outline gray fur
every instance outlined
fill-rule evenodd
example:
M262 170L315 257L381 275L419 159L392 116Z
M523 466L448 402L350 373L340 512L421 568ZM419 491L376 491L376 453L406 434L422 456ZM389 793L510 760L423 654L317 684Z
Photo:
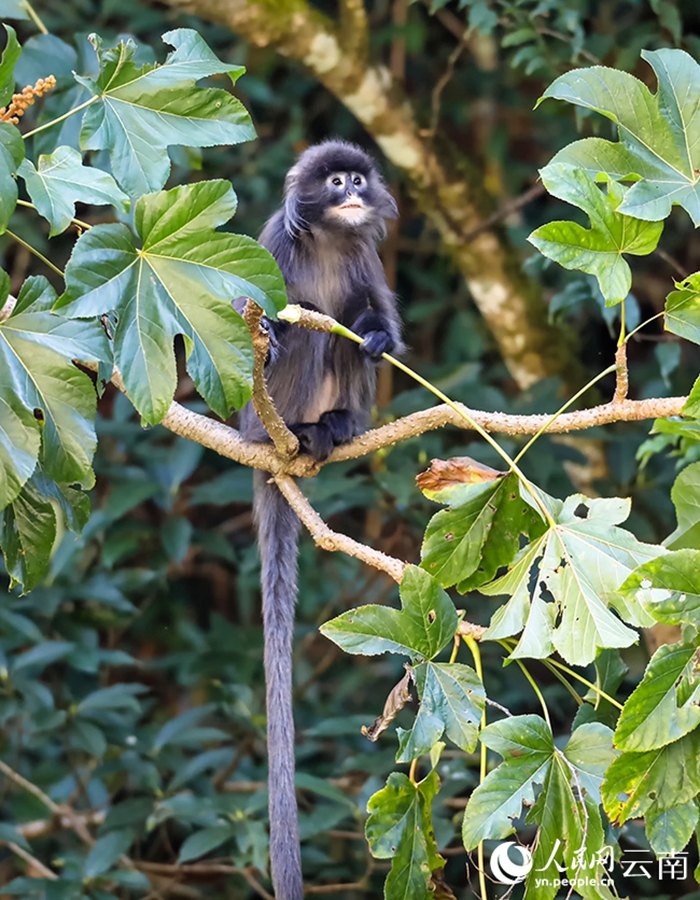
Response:
M375 395L376 361L382 351L401 352L400 321L394 296L387 285L375 244L385 233L385 219L398 213L372 159L359 148L339 141L329 141L306 150L286 178L284 206L267 222L259 241L273 254L285 278L289 302L327 313L365 338L360 346L338 336L314 332L280 322L270 323L271 350L266 369L267 387L284 422L299 435L302 449L319 459L366 429ZM297 545L300 522L267 474L256 472L254 505L261 558L267 689L271 868L276 900L302 900L303 892L294 783L294 730L292 712L292 643L297 585ZM351 224L329 214L329 188L324 186L331 172L360 172L365 180L358 193L369 214L361 224ZM241 413L240 428L245 439L264 442L270 439L250 404ZM348 179L348 197L356 191Z

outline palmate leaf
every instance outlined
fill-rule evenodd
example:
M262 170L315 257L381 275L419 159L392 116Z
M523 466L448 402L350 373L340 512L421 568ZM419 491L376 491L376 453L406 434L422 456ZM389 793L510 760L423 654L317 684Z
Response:
M672 550L687 549L695 549L700 550L700 462L695 462L682 470L677 477L671 489L671 498L676 510L678 526L663 543Z
M449 502L452 507L436 514L427 526L421 551L421 566L429 572L445 587L456 585L459 593L465 593L492 579L499 567L511 565L518 549L518 538L521 533L534 536L544 529L543 521L520 495L517 477L513 473L482 484L459 484L450 494L445 490L439 495L442 502Z
M445 860L438 854L432 828L431 811L432 802L439 789L439 780L433 768L424 780L415 785L405 774L395 772L389 776L386 786L371 797L367 806L366 836L373 856L380 859L392 858L392 868L385 885L384 897L388 900L431 900L435 895L428 885L431 873L445 866Z
M135 226L144 246L138 250L129 228L120 224L99 225L82 235L76 244L65 272L67 290L56 306L71 317L92 317L115 309L119 320L114 335L115 362L122 374L130 398L147 424L159 422L170 407L177 384L173 337L184 335L188 370L200 394L217 414L226 419L232 407L239 408L249 399L252 381L252 347L247 327L230 303L235 297L248 296L259 302L272 317L286 302L283 279L271 255L251 238L213 231L235 212L235 196L227 181L205 181L142 197L135 206Z
M554 513L554 525L543 536L524 548L509 572L495 581L478 589L486 595L511 594L510 602L495 614L485 639L502 639L523 630L522 636L512 655L544 658L556 650L572 664L586 665L593 661L600 649L630 646L637 638L637 634L612 613L610 606L626 621L637 626L647 626L654 620L634 598L626 599L616 590L634 568L666 552L660 547L641 543L630 533L618 527L630 514L630 501L618 499L593 499L574 494Z
M565 268L581 270L596 277L607 305L613 305L624 300L630 291L632 279L629 266L622 254L648 255L656 248L663 229L663 223L643 222L621 214L618 210L625 196L625 188L610 180L605 191L588 172L553 163L540 171L541 178L550 194L582 209L590 218L591 228L587 229L574 222L564 221L551 222L535 230L527 239L545 256L557 262Z
M664 313L664 325L665 329L679 336L696 343L700 343L700 271L691 275L681 283L676 283L677 290L670 293L667 298Z
M461 749L471 753L476 747L479 726L485 703L485 692L482 682L471 667L458 663L441 663L427 662L418 666L415 671L416 683L421 702L412 730L397 729L399 748L396 762L408 762L428 752L444 734Z
M595 180L601 174L613 180L627 180L635 182L618 208L619 213L648 221L662 221L668 216L673 204L678 204L688 212L696 226L700 224L700 65L686 52L676 49L661 49L653 51L642 51L642 56L653 68L658 80L658 92L653 95L641 81L628 73L600 66L568 72L555 80L540 99L557 98L600 113L617 124L620 141L618 145L595 137L578 141L558 153L552 162L586 173Z
M95 205L112 205L124 211L128 209L128 197L119 188L112 177L107 172L83 165L81 154L73 148L62 146L50 155L39 155L37 168L28 158L24 160L18 170L25 182L27 190L40 215L47 219L50 225L50 236L55 236L67 228L75 214L75 202Z
M348 611L321 626L320 631L345 651L352 654L373 655L389 652L407 655L414 661L429 660L438 654L454 636L458 621L456 610L449 597L434 578L416 566L408 566L400 586L402 610L378 605L363 606Z
M72 364L73 359L96 362L109 360L110 352L104 331L97 322L72 322L49 312L57 296L44 277L35 277L27 280L23 286L12 314L0 324L0 404L3 410L0 429L0 509L14 500L40 460L44 471L50 479L63 484L77 483L89 488L94 482L91 462L96 444L94 425L96 395L91 379ZM9 293L9 280L4 272L0 276L0 307Z
M233 84L245 70L219 60L200 36L192 29L176 29L163 35L163 41L175 48L163 65L136 66L133 60L136 45L130 40L121 42L117 47L103 50L100 38L93 38L100 65L100 74L97 80L75 75L76 79L97 99L84 115L80 138L81 150L108 149L113 174L120 185L132 197L159 190L164 185L171 168L167 147L173 145L197 147L240 143L254 138L255 134L250 117L240 101L224 90L196 87L197 80L215 75L227 75Z
M24 158L24 144L21 134L16 126L8 123L0 123L0 234L5 231L16 206L18 191L15 175L19 166Z
M34 474L23 486L19 494L0 514L0 542L12 587L19 584L24 594L33 589L47 574L56 540L67 529L79 532L89 519L90 507L89 496L66 485L59 485L49 479L40 470L35 470Z
M638 597L656 620L667 624L676 625L687 623L700 629L700 550L683 549L671 552L642 565L633 571L618 590L624 597Z

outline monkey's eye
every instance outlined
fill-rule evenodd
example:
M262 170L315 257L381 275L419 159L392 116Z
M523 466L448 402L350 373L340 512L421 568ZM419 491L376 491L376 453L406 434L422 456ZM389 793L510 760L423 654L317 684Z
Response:
M361 175L356 175L353 179L353 184L357 186L359 186L363 183L363 179Z
M341 178L336 176L332 180L332 184L336 186L340 186L343 183Z

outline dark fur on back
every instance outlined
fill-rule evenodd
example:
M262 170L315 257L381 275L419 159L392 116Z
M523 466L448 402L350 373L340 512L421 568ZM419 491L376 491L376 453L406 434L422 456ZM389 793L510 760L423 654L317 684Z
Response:
M402 349L399 317L394 296L387 284L375 245L385 231L384 218L397 216L397 208L370 156L359 148L341 141L329 141L306 150L286 177L284 205L266 224L259 241L273 254L285 279L289 302L327 313L365 338L359 347L345 338L308 330L280 322L270 323L271 350L265 373L269 391L282 418L300 438L301 450L323 460L337 446L366 430L375 396L377 358L385 351L397 353ZM292 643L296 595L297 545L300 523L275 485L269 483L267 474L255 472L255 513L261 558L267 689L271 868L276 900L303 900L294 779L294 730L292 712ZM371 213L361 225L346 224L326 216L330 201L325 179L335 172L355 172L365 177L361 196ZM270 439L250 404L241 412L240 431L247 440L266 441Z

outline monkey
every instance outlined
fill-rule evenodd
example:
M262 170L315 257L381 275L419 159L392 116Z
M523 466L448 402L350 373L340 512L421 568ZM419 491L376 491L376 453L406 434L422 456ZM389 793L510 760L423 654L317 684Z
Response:
M367 428L375 395L377 364L384 352L402 352L401 325L395 297L387 284L376 246L386 234L386 219L398 217L398 208L372 158L358 146L339 140L330 140L306 149L286 176L283 204L265 225L258 241L271 252L285 280L289 302L330 315L363 338L359 346L345 338L264 319L271 343L265 373L268 390L281 417L299 440L300 451L320 462L328 458L336 446L349 442ZM294 726L292 710L292 644L297 586L299 519L266 472L254 472L254 512L261 563L269 778L270 866L276 900L302 900L303 890L294 776ZM240 432L245 439L264 443L270 439L250 403L240 412Z

